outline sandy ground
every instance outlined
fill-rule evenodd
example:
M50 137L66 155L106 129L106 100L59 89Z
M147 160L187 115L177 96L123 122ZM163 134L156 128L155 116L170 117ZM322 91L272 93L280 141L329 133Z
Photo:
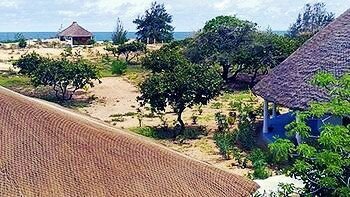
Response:
M139 97L138 89L123 78L121 77L109 77L101 79L102 83L97 85L89 90L89 94L98 97L96 101L95 101L88 107L83 108L79 109L83 112L88 114L93 117L100 119L107 122L113 118L109 116L117 114L124 114L130 112L136 113L136 109L139 105L136 99L138 95ZM129 119L126 121L118 123L118 127L126 127L124 128L133 127L139 124L137 120L133 121Z
M89 115L90 116L109 123L115 127L124 129L136 127L138 126L138 120L136 115L132 116L123 116L121 122L112 121L113 117L110 117L111 115L131 113L136 113L139 105L136 99L139 94L138 89L122 77L110 77L101 79L102 83L97 85L89 90L89 94L99 98L87 107L77 109L81 112ZM159 143L171 149L190 157L204 162L226 171L240 175L247 175L251 170L247 168L243 169L237 166L233 165L236 161L232 160L223 160L210 134L209 136L194 140L186 140L183 144L179 144L171 140L158 140ZM160 118L143 118L143 126L156 126L161 124ZM189 109L184 113L184 118L188 124L190 121L190 117L195 109ZM166 117L170 123L176 118L174 114L167 114ZM205 111L213 116L215 110L206 108ZM150 113L148 111L143 113ZM201 123L204 124L206 120Z

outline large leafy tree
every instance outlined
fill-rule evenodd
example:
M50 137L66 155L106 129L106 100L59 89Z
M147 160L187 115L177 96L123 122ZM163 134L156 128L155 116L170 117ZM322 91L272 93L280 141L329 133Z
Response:
M233 16L219 16L207 22L203 29L195 38L193 43L188 47L187 54L188 58L193 62L198 63L203 63L203 62L220 65L222 69L222 77L224 80L228 80L230 71L237 73L243 69L242 65L237 63L246 47L252 43L253 39L253 33L256 29L256 24L248 21L241 20Z
M306 4L303 12L298 15L297 19L294 24L290 27L288 34L292 37L302 37L309 38L320 30L334 20L334 13L332 13L327 11L324 3L316 3L314 4Z
M145 15L140 17L133 21L137 26L137 31L136 33L139 39L143 42L148 42L152 43L161 42L168 42L173 40L173 31L175 29L171 26L172 20L172 15L168 14L165 8L164 4L158 4L157 2L153 2L150 9L145 11Z
M56 94L56 98L62 101L70 100L74 94L76 90L80 89L87 85L94 87L93 80L99 80L99 72L96 66L92 65L88 61L78 58L80 59L69 60L65 58L59 59L51 59L44 57L42 57L35 53L31 53L21 57L21 58L13 64L20 69L20 73L24 74L29 76L34 86L48 86L52 87Z
M245 68L244 72L250 75L250 87L253 87L257 81L257 77L268 73L268 71L278 65L293 53L299 46L299 42L296 40L289 37L275 34L270 30L266 31L260 32L255 32L253 41L251 45L244 48L247 50L242 50L240 57L237 61L237 64L241 65L241 68Z
M177 120L181 127L181 131L183 131L185 124L182 119L182 114L186 108L190 108L197 104L206 104L220 93L222 82L220 75L216 69L205 65L188 63L188 61L179 61L174 58L167 59L167 56L162 54L158 57L163 59L156 62L153 68L154 73L140 85L141 96L138 98L141 103L141 105L150 104L153 111L165 111L166 107L170 106L177 115ZM173 57L179 56L180 53L173 50L171 53L177 53Z
M348 120L350 116L350 74L348 73L340 78L336 78L332 74L321 72L313 79L313 83L329 91L331 98L329 102L313 103L308 111L298 113L296 120L287 127L289 131L288 134L293 135L297 133L304 138L304 142L297 146L293 145L291 141L286 139L284 140L279 139L275 143L270 145L270 149L278 162L289 160L292 164L290 171L291 176L302 179L305 184L306 193L313 196L348 196L350 192L350 126L348 122L344 121L343 125L324 124L321 129L320 137L316 138L310 138L310 127L306 124L306 120L311 117L315 117L319 118L330 115Z
M120 19L118 17L117 22L114 32L112 34L112 40L113 44L117 45L119 44L123 44L128 40L126 36L127 36L127 32L124 28L122 23Z

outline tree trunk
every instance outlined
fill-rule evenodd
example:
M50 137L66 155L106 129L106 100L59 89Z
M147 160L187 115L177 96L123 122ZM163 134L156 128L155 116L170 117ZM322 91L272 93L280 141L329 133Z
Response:
M182 114L184 110L185 109L180 109L177 113L178 117L177 118L178 123L179 121L180 127L180 134L183 134L184 128L185 130L185 125L182 119Z
M222 78L226 81L227 81L229 72L230 65L226 64L224 66L223 64L223 69Z
M251 78L250 82L249 87L252 88L254 87L256 78L257 78L258 70L259 69L255 70L253 76Z

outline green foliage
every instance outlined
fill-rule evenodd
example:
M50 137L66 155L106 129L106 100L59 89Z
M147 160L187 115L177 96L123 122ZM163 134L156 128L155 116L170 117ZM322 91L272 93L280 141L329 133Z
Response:
M320 30L334 20L334 13L328 12L325 7L325 3L317 3L313 4L307 4L305 5L303 13L300 13L296 21L290 28L288 34L292 37L296 37L305 36L309 38Z
M222 133L225 132L229 132L229 125L228 121L227 116L223 114L218 112L218 113L215 114L215 117L216 123L218 127L218 131Z
M232 152L232 146L234 143L235 136L234 135L232 132L216 132L214 135L214 139L216 144L219 149L220 153L223 157L225 159L230 159L230 156Z
M111 65L111 68L112 74L120 75L124 74L127 68L127 63L123 61L118 60L114 60Z
M20 69L20 73L24 74L30 77L31 81L34 86L51 86L56 93L56 98L65 101L71 99L76 90L83 88L87 85L92 86L94 85L92 81L98 79L99 73L97 68L88 62L82 59L77 59L73 61L70 61L66 59L51 59L39 56L35 53L31 53L23 56L17 61L13 64Z
M118 52L118 49L114 46L110 45L112 44L107 44L104 49L107 51L112 53L114 55L112 56L117 56Z
M265 179L269 177L270 175L269 168L268 170L267 163L267 158L263 151L260 149L254 149L250 154L248 157L248 158L252 163L254 171L251 175L253 179Z
M143 58L142 62L142 66L147 69L151 70L153 72L169 71L174 69L176 66L180 66L187 63L188 62L185 58L182 53L182 49L180 47L176 46L174 47L170 45L165 45L160 48L160 49L147 54L145 58Z
M128 64L131 63L132 60L137 57L141 54L146 52L146 46L145 44L140 42L134 41L134 42L122 44L118 46L117 51L118 55L124 55L125 59L125 60Z
M24 48L28 45L27 44L26 40L23 34L22 33L18 33L15 35L15 39L18 43L18 47L20 48Z
M157 133L157 130L155 128L149 127L141 127L132 129L130 129L134 132L143 136L152 138L156 139L160 138L159 137Z
M191 64L187 63L176 67L171 71L166 71L158 73L154 73L140 85L141 96L138 99L144 107L147 102L151 106L153 111L165 111L166 106L171 106L178 116L177 120L180 124L183 131L185 125L181 117L184 110L198 104L207 104L212 99L219 95L222 85L222 81L217 71L214 69L205 65Z
M237 65L241 51L248 45L252 42L253 37L253 33L256 29L256 24L252 23L248 21L244 21L232 16L220 16L209 21L202 31L195 37L193 42L191 43L186 51L186 56L193 62L197 63L204 62L208 62L214 65L219 64L222 69L222 76L224 80L228 79L230 68L237 71L241 68L233 68L233 65Z
M289 129L293 129L297 132L304 133L304 142L295 148L289 148L290 153L298 156L293 157L290 172L291 176L299 177L305 184L305 192L317 196L348 196L349 192L350 168L350 125L333 125L325 123L322 127L320 136L316 139L312 141L307 139L305 133L309 133L310 129L305 126L305 121L312 117L323 117L331 115L343 118L348 118L350 114L350 103L349 99L350 87L350 75L348 73L338 78L326 73L321 72L310 81L314 84L329 91L331 97L330 101L317 103L312 103L308 111L298 113L296 121L291 124ZM280 150L286 151L287 147L283 144L292 144L289 140L285 140L282 144L278 141L270 145L275 151Z
M6 87L7 88L18 87L22 87L29 86L30 85L30 81L28 77L22 76L12 75L0 74L0 86Z
M124 28L122 23L120 19L118 17L117 22L117 23L114 31L112 35L112 41L114 45L124 44L128 40L126 36L127 35L127 31Z
M250 150L255 147L256 144L255 133L256 128L255 127L256 114L254 108L251 104L242 102L236 102L235 106L239 115L238 116L237 122L238 126L235 132L237 133L236 139L236 143L237 143L243 148L247 150Z
M162 42L168 42L173 40L173 32L174 28L170 24L172 21L172 16L167 13L164 4L158 4L157 2L153 2L150 9L145 11L145 15L138 18L133 21L137 26L137 33L138 39L145 43L148 41L151 43Z
M279 164L288 161L289 158L295 147L295 146L290 140L284 139L278 139L273 143L268 145L270 152L271 153L273 162Z

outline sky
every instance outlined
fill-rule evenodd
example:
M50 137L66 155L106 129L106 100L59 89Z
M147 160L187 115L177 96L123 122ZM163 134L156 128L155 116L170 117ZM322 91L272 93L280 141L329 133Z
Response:
M65 27L70 25L73 21L77 21L80 25L93 32L108 32L113 31L117 18L119 17L128 31L134 32L136 28L132 21L139 16L143 14L145 10L149 8L153 0L0 0L0 32L55 32L59 30L61 26ZM190 32L199 30L210 19L220 15L235 15L240 18L253 21L258 24L261 29L265 29L269 27L273 30L287 30L290 25L296 20L298 13L302 11L305 4L318 2L316 0L158 0L157 2L165 4L167 10L173 17L173 22L172 24L177 32L185 31ZM323 0L322 2L326 3L327 9L338 16L345 11L350 8L350 0Z

